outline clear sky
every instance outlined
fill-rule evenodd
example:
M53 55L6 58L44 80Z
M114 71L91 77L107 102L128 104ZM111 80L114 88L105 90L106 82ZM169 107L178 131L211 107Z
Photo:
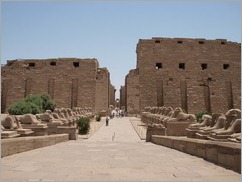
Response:
M2 64L6 64L6 60L17 59L24 59L37 58L41 59L50 58L72 57L83 58L97 58L101 67L107 67L111 76L111 81L117 90L116 97L119 97L119 92L120 86L124 84L125 75L132 69L136 68L136 45L140 39L150 39L153 37L165 37L200 38L213 39L222 38L230 41L241 42L241 5L240 1L206 1L196 2L186 1L182 2L176 1L150 1L119 1L113 2L109 1L95 2L80 1L34 2L1 2L1 58Z

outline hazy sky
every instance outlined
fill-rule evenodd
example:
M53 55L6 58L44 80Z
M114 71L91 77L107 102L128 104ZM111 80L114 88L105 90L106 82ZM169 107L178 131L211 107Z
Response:
M1 34L1 60L3 65L7 61L5 60L38 58L42 59L49 58L74 57L81 58L97 58L101 67L107 67L110 72L111 77L111 81L117 90L116 95L118 98L120 86L124 84L125 75L132 69L136 68L136 45L140 39L150 39L153 37L165 37L200 38L213 39L222 38L230 41L241 42L241 5L240 1L214 1L194 2L188 1L180 2L174 1L170 2L166 1L146 1L139 1L123 2L119 1L113 2L109 1L95 2L75 1L69 2L65 1L49 2L1 2Z

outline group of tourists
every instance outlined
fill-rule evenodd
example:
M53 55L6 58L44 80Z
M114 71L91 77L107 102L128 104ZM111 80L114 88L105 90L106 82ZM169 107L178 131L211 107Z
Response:
M124 110L120 109L116 107L116 108L112 110L110 116L108 117L107 115L106 120L106 126L108 126L109 120L109 119L116 118L114 117L120 118L124 117Z
M120 109L116 108L115 109L111 111L111 116L110 117L111 119L115 117L116 115L117 119L119 117L123 118L121 117L124 117L124 111Z

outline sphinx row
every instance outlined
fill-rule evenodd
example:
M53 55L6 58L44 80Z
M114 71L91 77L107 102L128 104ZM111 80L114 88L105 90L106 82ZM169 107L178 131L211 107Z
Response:
M217 141L226 141L241 142L241 110L237 109L230 109L224 114L213 113L212 116L204 114L202 118L202 121L198 123L194 114L190 114L184 113L180 107L174 109L171 107L146 107L144 112L142 112L141 117L142 122L146 123L148 127L146 140L150 141L152 134L165 135L182 136L186 136L189 138L207 139Z
M212 116L208 115L203 115L202 120L200 123L192 124L188 126L187 131L187 137L191 138L206 139L212 140L215 141L231 141L241 143L241 110L237 109L230 109L224 114L217 113L213 113Z
M48 110L44 113L33 115L34 114L14 115L2 115L1 120L1 138L11 138L21 136L40 136L49 134L66 133L66 132L70 134L70 130L73 136L77 126L76 121L82 117L88 118L90 119L94 117L94 113L91 108L84 108L74 107L73 109L67 108L56 108L53 112ZM75 136L71 137L75 139Z
M148 124L161 124L165 127L168 125L166 124L170 122L183 121L187 121L191 123L192 123L196 122L196 118L195 115L191 114L184 113L182 109L179 107L178 107L174 109L171 107L145 107L145 112L142 112L141 117L142 121Z
M184 113L182 109L178 107L174 109L171 107L146 107L144 112L142 112L141 117L142 122L146 123L147 127L147 130L146 141L150 141L151 137L151 135L159 135L180 136L186 136L186 132L185 128L188 127L189 124L196 123L196 119L195 115L191 114Z

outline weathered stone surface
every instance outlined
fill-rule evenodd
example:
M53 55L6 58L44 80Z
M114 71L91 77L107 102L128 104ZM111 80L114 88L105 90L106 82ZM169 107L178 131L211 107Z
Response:
M217 164L218 160L218 151L217 142L208 142L206 145L206 159L213 162Z
M35 94L48 93L58 106L59 107L73 108L74 107L91 107L94 111L107 110L111 101L113 102L115 98L114 89L110 82L110 78L108 70L105 68L99 68L99 62L95 59L64 58L60 58L56 59L29 59L17 61L18 60L9 60L6 65L2 67L1 72L2 78L1 83L3 92L1 105L2 113L6 112L6 109L12 104L30 94Z
M151 136L154 135L165 135L165 127L164 129L163 125L153 126L155 125L150 126L152 125L148 125L147 129L146 138L146 142L150 142L151 140Z
M2 139L1 142L1 157L4 157L18 153L35 149L56 144L56 143L68 141L68 134L57 134L59 135L41 136L29 137L25 137L6 139Z
M220 143L217 149L218 155L218 164L225 165L223 166L233 167L237 168L238 164L236 164L240 161L236 161L236 157L237 159L238 155L241 155L241 145L239 145L235 143Z
M241 99L234 98L240 98L241 92L241 75L241 52L240 43L232 42L225 40L215 40L180 38L153 38L151 39L140 39L136 47L137 57L137 62L136 69L131 71L137 74L128 74L125 84L127 97L127 106L137 107L131 112L143 112L145 107L150 106L167 106L180 107L187 112L192 113L197 113L205 110L219 113L223 113L229 109L241 107ZM137 88L132 92L128 91L133 88Z
M211 141L206 140L194 139L182 137L168 136L164 136L152 135L151 142L171 148L203 158L216 164L218 164L224 166L238 172L242 171L241 170L241 144L239 143ZM174 141L172 145L170 141Z
M16 132L18 131L2 131L1 133L1 137L2 139L7 138L13 138L21 135Z
M187 136L187 132L186 129L190 123L191 122L179 121L181 122L177 121L179 122L167 122L167 128L166 132L167 136Z
M30 135L35 136L43 136L48 134L47 130L48 128L47 124L40 124L36 125L26 124L22 124L23 129L32 129L30 130L35 131Z
M103 110L99 112L100 117L106 117L108 114L108 112L104 110Z
M78 135L76 127L72 126L73 127L63 126L58 126L57 129L57 133L59 134L68 133L69 135L69 140L76 140L78 139Z
M125 86L121 86L120 89L120 108L124 107L125 109L127 107L126 100L126 90Z
M180 140L174 140L174 147L173 145L174 149L176 149L180 151L185 152L186 150L186 141Z
M202 140L201 142L197 143L196 147L197 145L197 154L196 155L205 159L206 157L206 141L204 141Z
M187 141L186 146L186 152L192 155L196 155L197 153L197 148L196 143L191 141Z
M131 116L139 113L140 109L140 94L139 96L140 91L139 78L139 74L138 70L130 70L129 74L125 77L125 87L126 91L125 95L126 99L126 108L129 116L130 114Z

